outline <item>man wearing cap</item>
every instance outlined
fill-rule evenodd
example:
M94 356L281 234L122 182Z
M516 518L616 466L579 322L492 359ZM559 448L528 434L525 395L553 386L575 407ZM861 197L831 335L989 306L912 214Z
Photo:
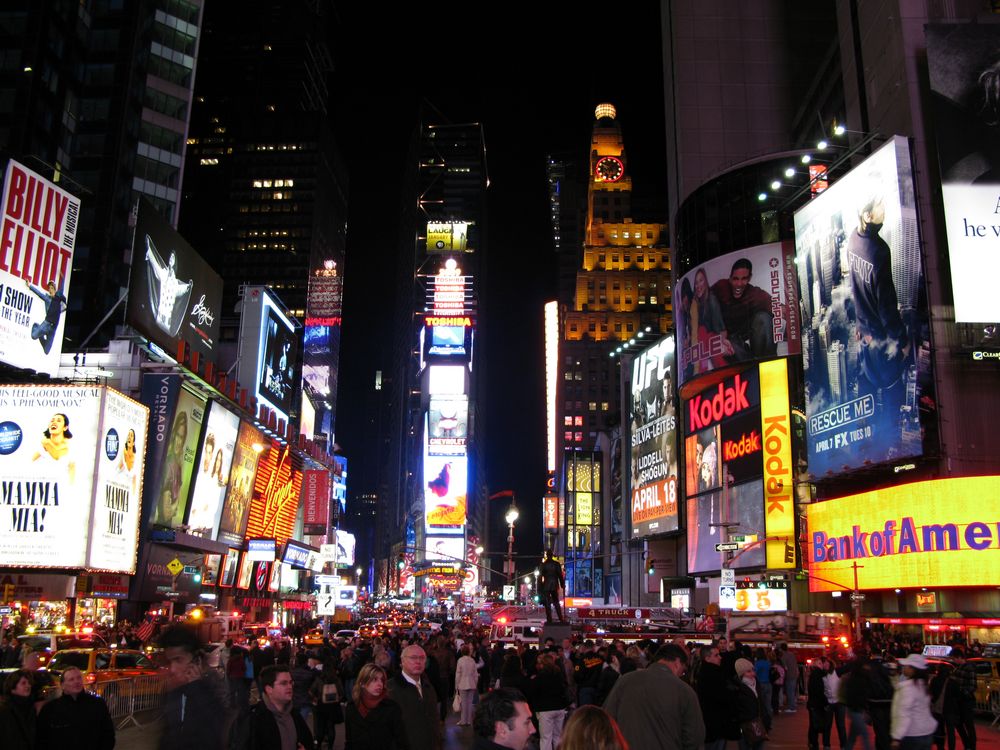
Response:
M658 649L649 667L624 674L615 683L603 707L617 722L630 747L654 750L702 750L705 737L705 727L697 695L691 687L681 679L687 668L687 653L676 644L665 644Z

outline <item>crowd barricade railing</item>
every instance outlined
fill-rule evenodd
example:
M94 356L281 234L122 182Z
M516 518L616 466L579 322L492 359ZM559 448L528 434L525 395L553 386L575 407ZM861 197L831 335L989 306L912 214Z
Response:
M162 707L164 692L164 678L160 675L142 675L133 677L99 681L90 688L105 700L112 718L119 730L129 726L143 726L136 717L140 712L157 711Z

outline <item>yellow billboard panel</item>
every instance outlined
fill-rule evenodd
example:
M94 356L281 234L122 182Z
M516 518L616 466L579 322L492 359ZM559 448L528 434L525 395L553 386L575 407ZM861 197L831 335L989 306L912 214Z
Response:
M1000 559L1000 476L987 476L924 481L807 505L807 561L811 592L852 589L854 585L854 566L856 562L858 586L861 590L916 587L996 585Z
M792 472L792 460L787 367L786 360L780 359L761 363L759 367L760 383L761 422L763 434L764 468L763 473L764 486L766 549L766 564L768 569L790 569L795 567L795 517Z

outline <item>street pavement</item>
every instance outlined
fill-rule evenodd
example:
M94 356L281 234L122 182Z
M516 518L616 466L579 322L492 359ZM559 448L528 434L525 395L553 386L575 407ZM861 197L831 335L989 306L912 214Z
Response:
M801 703L795 713L780 713L774 717L770 739L765 745L765 750L801 750L807 746L808 712ZM142 726L132 726L118 731L116 750L156 750L161 726L154 715L139 715L138 720ZM445 728L445 750L463 750L474 747L473 728L457 726L457 714L449 712ZM990 726L987 720L980 718L977 722L978 741L976 750L1000 750L1000 729ZM344 725L337 726L336 742L333 750L344 750ZM833 732L833 750L842 750L837 743L836 730ZM737 750L739 744L731 741L727 746L727 750ZM633 748L630 750L645 750L642 748ZM857 742L856 747L862 746Z

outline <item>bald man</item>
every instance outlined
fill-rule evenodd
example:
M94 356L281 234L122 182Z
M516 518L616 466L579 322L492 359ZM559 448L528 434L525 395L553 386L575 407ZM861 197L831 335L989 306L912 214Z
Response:
M42 750L64 750L68 748L80 748L84 750L113 750L116 741L114 724L104 700L95 694L84 691L84 678L78 667L70 667L63 671L61 678L62 695L44 705L37 719L37 749Z
M411 645L403 649L401 656L402 672L391 679L388 684L389 696L401 706L409 747L433 750L441 750L443 743L442 729L439 712L438 697L429 679L424 673L427 662L427 655L420 645Z

